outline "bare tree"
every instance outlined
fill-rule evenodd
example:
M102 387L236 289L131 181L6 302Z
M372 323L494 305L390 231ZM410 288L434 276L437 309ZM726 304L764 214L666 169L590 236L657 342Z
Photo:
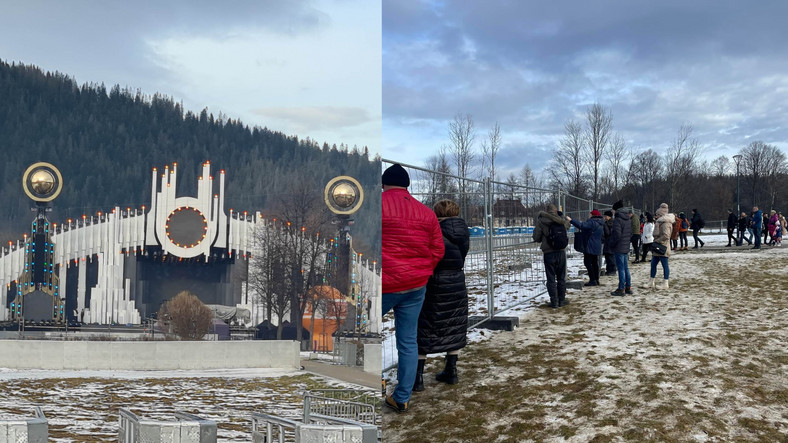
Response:
M451 151L452 157L456 166L456 173L458 177L459 203L462 216L467 219L469 210L468 205L466 187L466 179L470 176L475 154L473 150L473 146L476 136L475 125L472 117L469 113L464 115L458 113L449 124L449 138L451 142Z
M549 169L551 175L551 179L562 188L567 190L575 196L584 197L586 164L583 158L584 142L582 128L580 124L574 121L567 121L564 126L564 136L560 141L558 146L554 153Z
M529 164L526 164L522 169L519 176L519 180L522 185L526 187L525 205L530 208L536 204L537 198L536 192L532 188L536 188L536 177L531 169Z
M612 180L612 187L614 191L618 191L620 188L622 179L626 176L625 165L630 155L630 151L627 148L625 140L621 134L617 133L611 139L610 147L607 153L607 157L610 168L610 172L609 176Z
M519 184L516 176L511 172L507 178L505 189L506 189L506 195L509 200L514 200L517 189Z
M499 124L496 122L493 127L489 130L487 139L482 141L481 148L482 152L483 164L487 168L486 172L492 181L496 181L495 166L495 161L501 146L501 137Z
M786 173L786 156L780 149L775 146L767 144L762 141L754 141L740 151L742 158L741 165L744 175L750 176L751 192L752 204L763 204L765 190L771 207L774 203L778 189L777 182L777 178Z
M631 161L628 173L628 181L635 189L635 201L640 203L641 208L647 206L647 198L650 197L650 208L653 210L656 206L657 201L656 196L657 187L655 183L663 177L663 165L662 160L657 153L650 149L636 155Z
M585 140L584 146L586 150L586 157L590 164L592 183L592 198L594 201L598 200L599 192L601 163L606 153L610 139L612 127L612 115L610 110L597 103L587 108L586 115L586 123L587 125L584 136Z
M258 297L265 310L267 319L272 320L275 315L278 320L277 339L281 339L285 317L290 310L292 298L291 293L290 281L287 277L287 257L286 250L287 246L283 230L277 225L277 218L269 224L261 225L255 232L255 241L258 246L256 253L250 261L249 283Z
M213 321L213 314L210 308L203 304L197 296L187 291L183 291L162 305L157 316L161 320L159 321L168 319L175 333L183 340L200 340L210 331Z
M680 126L676 139L672 143L665 155L665 159L666 177L668 189L668 201L675 206L683 206L680 184L690 176L696 168L696 162L700 155L702 150L700 145L696 138L692 137L693 128L691 123L685 123Z
M437 154L428 158L425 164L426 169L431 172L424 173L424 178L428 185L429 189L424 204L431 207L436 202L443 199L456 199L455 195L457 191L456 184L450 179L451 169L448 159L447 150L447 146L443 145Z
M712 174L717 177L722 177L728 175L730 172L731 167L730 160L727 156L721 155L721 156L712 161L709 166L709 169Z

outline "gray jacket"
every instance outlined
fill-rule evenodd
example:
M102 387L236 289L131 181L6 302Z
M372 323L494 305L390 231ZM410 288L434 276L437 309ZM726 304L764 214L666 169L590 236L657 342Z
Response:
M564 225L567 230L571 227L569 221L564 218L559 216L555 213L542 211L539 214L536 226L535 226L533 234L533 240L536 242L541 242L540 248L545 253L558 251L548 244L547 239L550 230L549 228L552 223L560 223Z

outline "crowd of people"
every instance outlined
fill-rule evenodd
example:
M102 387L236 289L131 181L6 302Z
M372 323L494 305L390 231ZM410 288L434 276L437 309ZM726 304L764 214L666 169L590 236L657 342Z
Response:
M434 376L437 381L449 384L458 384L457 363L460 351L466 344L468 320L468 297L463 267L470 244L470 229L460 215L459 205L451 200L440 200L430 209L409 194L410 176L401 165L395 164L385 170L382 177L383 315L393 310L398 358L397 385L383 404L399 413L408 412L412 392L424 391L424 373L427 354L445 353L445 367ZM607 211L592 210L587 220L579 221L563 215L555 204L549 204L538 216L532 239L539 244L542 251L550 307L555 309L567 306L566 289L568 230L575 226L574 249L582 254L589 279L584 286L599 286L601 275L618 275L618 286L610 295L621 296L633 294L629 255L633 250L635 263L645 263L650 252L650 279L641 287L657 289L658 266L662 269L661 289L669 289L669 258L672 252L689 250L687 232L692 231L695 250L706 244L699 236L706 223L696 208L689 217L683 212L671 213L667 203L662 203L654 213L646 212L638 216L619 200ZM786 221L782 214L773 210L766 214L755 206L750 215L743 212L737 217L730 209L727 223L728 247L741 246L744 241L759 250L762 242L779 247Z

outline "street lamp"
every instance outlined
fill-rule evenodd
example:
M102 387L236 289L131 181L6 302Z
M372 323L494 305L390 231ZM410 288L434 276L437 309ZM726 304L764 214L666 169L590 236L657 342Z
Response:
M737 184L737 218L741 212L740 209L740 182L739 167L742 156L742 155L738 154L733 156L733 158L736 164Z
M337 278L334 286L344 295L355 303L356 309L356 319L353 329L355 333L365 328L367 317L362 312L365 299L359 293L351 262L355 255L352 251L352 241L349 234L350 226L354 223L349 217L361 208L364 198L364 194L362 186L355 178L347 176L339 176L330 180L324 190L324 200L329 210L336 215L339 226L339 234L337 238L339 250L335 256L337 260Z

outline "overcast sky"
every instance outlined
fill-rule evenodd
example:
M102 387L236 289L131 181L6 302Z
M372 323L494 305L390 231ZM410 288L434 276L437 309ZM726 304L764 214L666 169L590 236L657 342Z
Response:
M755 139L788 149L788 128L785 124L788 101L788 1L743 2L730 0L637 2L625 1L446 1L384 0L383 5L383 157L420 166L444 144L448 144L447 126L456 113L472 114L478 131L477 144L496 121L501 125L503 144L496 167L518 172L526 163L539 172L547 164L568 120L581 120L587 107L596 101L612 111L614 128L636 152L651 148L663 154L683 123L690 122L708 160L732 155Z
M0 60L36 65L45 70L62 72L76 78L78 83L104 83L109 87L116 84L151 95L160 92L184 103L185 108L198 113L205 107L216 116L220 111L232 118L239 118L251 127L256 125L321 142L366 146L374 153L380 152L381 113L381 4L375 1L357 0L273 1L241 0L222 2L198 0L148 1L127 1L82 0L77 2L31 0L23 1L0 0Z

